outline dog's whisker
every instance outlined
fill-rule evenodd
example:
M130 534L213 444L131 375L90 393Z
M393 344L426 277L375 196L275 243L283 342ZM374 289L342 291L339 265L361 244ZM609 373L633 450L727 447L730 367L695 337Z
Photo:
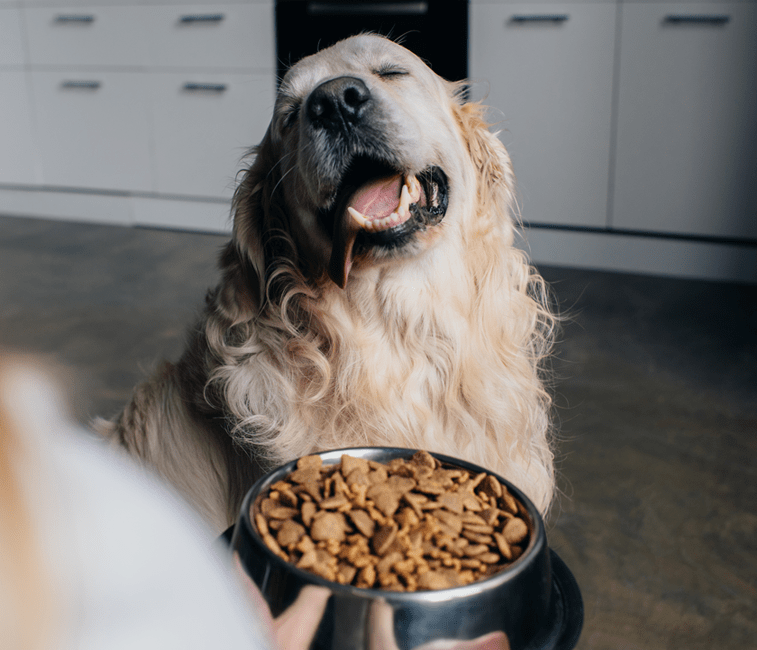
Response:
M282 167L285 160L295 155L296 151L289 151L291 152L286 152L282 155L271 165L269 170L267 174L266 173L266 178L270 177L276 169Z
M273 196L278 188L281 184L285 178L287 176L295 169L297 168L297 163L294 163L288 170L283 173L271 191L271 196Z

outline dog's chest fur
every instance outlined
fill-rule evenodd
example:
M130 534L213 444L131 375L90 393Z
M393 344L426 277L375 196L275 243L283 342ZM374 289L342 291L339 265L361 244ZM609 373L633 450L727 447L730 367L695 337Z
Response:
M286 461L305 452L359 445L384 445L426 449L460 456L489 466L501 464L500 442L511 438L508 432L519 424L512 421L505 363L504 327L482 327L486 313L477 307L474 293L461 277L447 277L443 270L431 281L383 278L379 272L347 294L334 292L323 296L311 314L319 332L312 345L300 341L271 338L269 332L258 329L255 333L257 353L244 360L245 371L225 374L226 406L237 426L237 440L272 462ZM503 314L502 305L487 307Z

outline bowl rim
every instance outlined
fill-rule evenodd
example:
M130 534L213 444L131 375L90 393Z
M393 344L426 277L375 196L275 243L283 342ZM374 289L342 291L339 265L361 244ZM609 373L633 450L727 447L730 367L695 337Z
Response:
M521 556L509 565L488 577L466 585L443 589L402 592L374 588L368 589L331 581L298 567L274 554L263 541L250 517L251 506L254 500L264 489L295 469L299 458L284 464L269 472L256 481L244 497L238 522L241 520L242 525L235 527L231 547L235 549L237 539L243 526L268 556L269 561L307 582L329 588L334 593L375 600L379 598L397 603L418 601L437 602L464 599L473 594L497 587L504 583L515 579L528 567L530 558L536 557L548 547L543 519L533 503L521 490L495 472L464 460L433 452L429 452L435 459L478 473L485 472L494 476L506 487L525 508L531 521L530 539ZM392 447L349 447L306 454L320 456L325 464L337 464L342 455L359 452L368 454L381 452L392 454L392 458L409 457L420 450L410 448Z

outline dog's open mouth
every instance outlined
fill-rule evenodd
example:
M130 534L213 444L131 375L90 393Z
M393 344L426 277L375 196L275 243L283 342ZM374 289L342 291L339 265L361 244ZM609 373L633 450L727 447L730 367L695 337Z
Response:
M332 227L332 251L329 267L329 275L334 282L344 289L351 266L353 256L360 251L378 247L386 249L398 248L410 242L414 234L438 223L445 217L448 203L448 178L440 167L431 166L416 176L399 172L386 165L369 160L358 160L353 163L340 186L333 208L324 214L324 222Z

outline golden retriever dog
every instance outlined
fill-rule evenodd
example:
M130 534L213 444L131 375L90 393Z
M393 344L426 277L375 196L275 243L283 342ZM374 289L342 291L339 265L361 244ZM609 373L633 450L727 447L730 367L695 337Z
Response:
M176 486L220 531L234 521L243 495L261 470L319 450L358 446L390 446L424 449L466 459L497 472L519 486L544 512L554 494L553 457L550 442L550 397L544 385L541 364L551 348L555 319L550 310L544 282L514 245L514 179L507 151L483 120L483 106L464 102L464 85L441 79L415 55L389 39L360 34L294 64L281 82L270 125L233 199L233 236L220 257L222 277L177 364L166 364L138 389L120 417L100 428Z

